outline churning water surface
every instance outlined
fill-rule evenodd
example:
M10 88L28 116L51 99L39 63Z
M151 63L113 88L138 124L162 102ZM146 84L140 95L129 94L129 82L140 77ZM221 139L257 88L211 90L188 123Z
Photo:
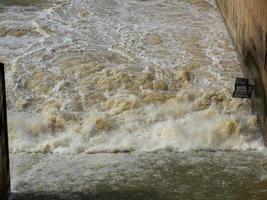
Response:
M211 199L244 198L243 194L251 190L253 195L265 195L264 186L267 174L265 155L255 114L251 113L250 101L231 98L235 77L242 76L238 59L222 19L214 1L209 0L57 0L39 1L1 0L0 5L0 60L6 63L6 71L9 135L11 157L13 189L19 192L44 192L73 191L90 193L94 199L102 194L114 199L142 199L141 196L152 199Z

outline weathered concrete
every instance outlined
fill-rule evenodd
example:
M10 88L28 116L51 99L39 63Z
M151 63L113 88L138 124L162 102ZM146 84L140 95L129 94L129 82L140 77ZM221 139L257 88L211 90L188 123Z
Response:
M9 162L8 141L7 129L7 125L6 106L5 85L4 66L1 62L0 64L0 200L5 199L10 189L10 183Z
M256 87L255 94L255 99L253 103L255 109L258 113L259 119L263 133L263 137L266 145L267 143L267 104L266 100L267 92L267 11L267 0L217 0L218 5L225 19L227 25L239 52L244 67L244 72L253 79Z

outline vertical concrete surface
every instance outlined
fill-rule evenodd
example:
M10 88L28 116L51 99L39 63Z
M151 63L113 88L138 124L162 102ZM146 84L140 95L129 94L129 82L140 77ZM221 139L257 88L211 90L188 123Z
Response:
M6 101L5 90L5 83L4 68L4 64L0 63L0 200L5 199L10 190L10 183L9 162L9 156L8 145L7 124Z
M225 20L227 26L230 32L240 54L241 60L243 61L244 71L248 76L254 80L255 88L255 97L252 102L256 111L257 111L259 120L262 128L263 138L267 145L267 104L266 100L267 92L267 0L217 0L217 3Z

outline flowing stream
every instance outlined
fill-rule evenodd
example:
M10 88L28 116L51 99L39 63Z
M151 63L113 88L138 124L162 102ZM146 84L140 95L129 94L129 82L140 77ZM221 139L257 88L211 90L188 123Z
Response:
M244 199L244 193L256 199L267 193L263 186L267 180L266 155L255 113L252 112L249 100L232 98L235 77L242 77L239 60L216 4L214 0L23 0L0 0L0 61L6 63L6 77L9 135L12 175L12 187L15 192L45 192L74 191L72 199L81 199L83 191L90 194L92 198L106 199L97 195L99 192L111 199L153 199ZM257 186L251 187L252 181ZM44 199L50 198L44 195Z

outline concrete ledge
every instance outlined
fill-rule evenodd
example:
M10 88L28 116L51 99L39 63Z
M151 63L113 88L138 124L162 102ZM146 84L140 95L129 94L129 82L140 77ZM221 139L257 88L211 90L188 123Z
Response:
M225 20L227 26L230 32L238 50L239 51L243 66L243 70L248 77L253 79L256 87L255 92L255 98L252 102L255 111L257 111L258 116L261 126L264 140L267 145L267 103L266 99L267 93L267 11L267 0L217 0L217 3Z

